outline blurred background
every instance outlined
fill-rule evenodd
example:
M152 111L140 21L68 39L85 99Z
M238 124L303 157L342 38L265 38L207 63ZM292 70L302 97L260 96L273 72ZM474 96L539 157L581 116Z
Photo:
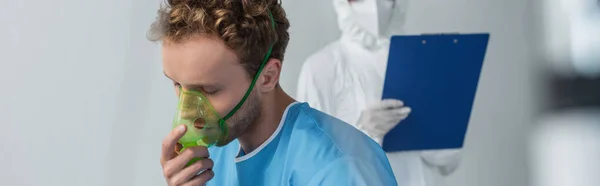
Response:
M102 1L80 0L40 0L18 1L0 0L0 186L73 186L84 185L165 186L159 162L160 145L163 137L171 130L171 122L177 100L170 81L162 75L160 45L146 41L146 32L155 17L160 0L106 0ZM600 90L600 0L412 0L408 9L406 28L407 34L450 32L489 32L491 36L459 168L445 181L452 186L600 185ZM282 0L292 25L290 30L291 38L280 83L286 91L294 96L300 67L308 56L340 36L331 0Z

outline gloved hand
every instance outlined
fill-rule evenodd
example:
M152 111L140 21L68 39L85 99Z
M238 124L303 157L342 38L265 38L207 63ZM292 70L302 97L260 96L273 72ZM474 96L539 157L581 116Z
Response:
M407 117L411 111L410 107L406 107L402 101L394 99L385 99L380 102L369 107L362 112L357 124L357 128L365 133L382 146L383 139L385 135L401 121Z
M425 164L436 169L441 175L445 176L449 175L455 171L458 167L460 163L461 155L461 149L457 148L458 149L448 149L430 150L420 151L421 157Z

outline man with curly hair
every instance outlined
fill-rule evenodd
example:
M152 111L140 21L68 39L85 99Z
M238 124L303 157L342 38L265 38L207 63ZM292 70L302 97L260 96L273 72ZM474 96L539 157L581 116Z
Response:
M170 186L189 185L272 185L276 186L287 185L396 185L396 181L384 152L378 144L349 124L314 109L305 103L298 103L281 89L278 83L285 51L289 38L289 23L280 2L276 0L168 0L167 5L159 9L157 20L153 23L149 33L149 40L162 42L163 69L166 76L173 81L176 91L195 91L205 95L217 114L222 116L229 135L210 148L199 146L187 148L178 154L178 141L188 129L183 125L173 130L163 141L161 163L166 181ZM191 160L196 158L200 160L188 165Z

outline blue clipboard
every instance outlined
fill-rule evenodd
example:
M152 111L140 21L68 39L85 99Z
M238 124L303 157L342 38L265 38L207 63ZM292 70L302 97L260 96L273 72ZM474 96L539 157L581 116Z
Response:
M448 34L401 36L392 36L391 42L382 99L392 98L404 101L405 105L412 108L411 114L394 128L384 137L383 148L386 152L458 148L462 147L467 129L482 67L489 39L489 34Z

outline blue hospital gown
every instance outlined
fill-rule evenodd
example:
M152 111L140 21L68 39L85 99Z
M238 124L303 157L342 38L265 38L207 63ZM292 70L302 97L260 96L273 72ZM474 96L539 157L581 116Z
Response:
M384 186L393 186L397 185L395 178L386 156L381 147L367 136L350 125L333 117L312 108L306 103L294 103L288 106L277 129L272 136L255 150L247 154L243 153L237 140L223 147L213 147L209 148L210 155L214 162L214 178L206 185L215 186L227 186L231 185L250 186L276 186L291 185L295 186L316 185L348 186L353 185Z

